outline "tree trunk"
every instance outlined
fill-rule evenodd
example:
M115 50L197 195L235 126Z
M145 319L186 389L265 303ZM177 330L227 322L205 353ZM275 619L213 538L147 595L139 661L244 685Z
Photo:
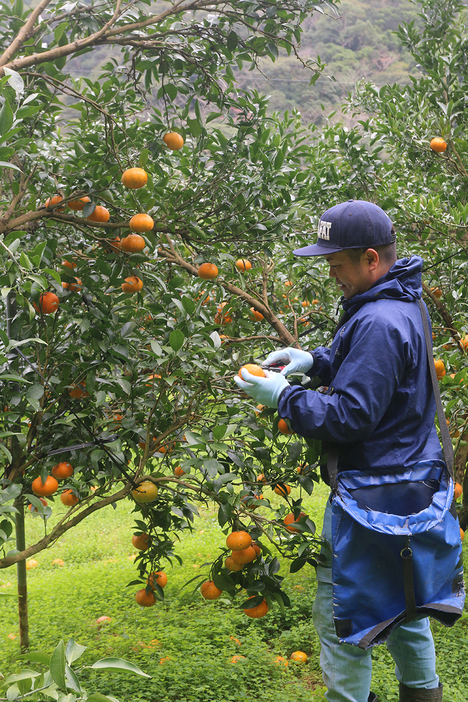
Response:
M23 653L29 649L29 629L28 614L27 591L27 583L26 560L17 562L17 583L20 639L20 646ZM19 552L25 551L26 546L24 509L24 502L21 495L15 502L15 506L18 511L15 517L16 547ZM6 303L7 323L7 337L12 340L12 324L17 311L16 297L15 293L10 292L7 297ZM16 437L12 437L12 444L11 446L13 459L11 468L14 473L19 460L21 460L21 449L18 441ZM19 422L15 429L17 431L21 431L21 426Z
M20 646L22 652L29 650L29 630L28 611L27 588L27 578L26 561L22 560L17 563L17 580L18 602ZM21 497L14 503L19 512L16 515L16 547L19 551L23 551L26 547L24 508L24 503Z

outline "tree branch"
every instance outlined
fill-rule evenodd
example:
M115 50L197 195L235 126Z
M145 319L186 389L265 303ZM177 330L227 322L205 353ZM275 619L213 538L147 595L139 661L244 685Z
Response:
M51 0L42 0L39 4L32 12L27 21L8 48L4 52L0 58L0 66L7 64L14 55L20 48L25 41L29 39L33 32L34 25L37 19L45 8L50 4Z
M121 0L118 0L116 8L112 18L97 32L83 39L39 53L35 53L30 56L24 57L20 57L7 63L0 64L0 77L3 77L4 73L2 66L6 66L11 69L18 71L28 67L46 62L53 62L60 58L68 56L90 46L92 46L109 37L133 31L160 22L172 14L178 14L202 7L206 4L212 5L214 3L207 3L194 1L182 6L184 0L180 0L172 7L159 15L152 16L143 21L126 25L110 30L110 27L114 24L120 14L120 6ZM46 4L50 1L43 0ZM10 58L13 56L10 51Z
M70 529L74 527L91 514L126 497L132 489L132 485L127 485L118 492L105 498L81 511L74 517L67 521L63 520L56 525L51 532L38 542L18 554L0 559L0 569L7 568L14 564L24 560L50 546L59 538Z
M287 346L299 346L297 341L284 325L274 314L270 308L248 293L237 286L226 281L217 282L227 291L243 300L258 311L259 311L278 334L282 342ZM170 246L170 250L163 248L158 248L158 254L186 270L194 276L198 276L198 269L194 266L182 258L176 251L168 236L167 238Z

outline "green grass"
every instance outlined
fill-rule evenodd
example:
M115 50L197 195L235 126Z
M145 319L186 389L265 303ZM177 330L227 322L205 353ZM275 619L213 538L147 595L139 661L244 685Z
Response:
M225 538L218 525L215 512L203 511L192 534L185 534L175 551L183 558L183 565L167 566L168 584L165 590L165 601L147 609L138 607L133 598L138 586L126 587L136 576L131 539L134 518L129 500L93 515L65 536L52 548L37 555L38 567L28 572L29 609L31 649L52 651L59 640L72 638L88 648L82 659L86 665L101 657L118 656L131 660L153 677L149 681L128 674L83 673L86 687L130 701L227 702L275 702L280 698L304 702L320 702L325 699L319 664L319 642L312 623L311 614L315 589L315 572L310 566L291 576L285 563L280 571L285 577L284 587L293 604L284 617L276 607L261 621L247 619L236 603L224 597L214 602L206 602L185 583L195 575L209 572L206 563L217 556ZM434 625L439 672L444 684L446 702L465 702L468 697L468 675L463 664L467 625L465 619L452 629ZM2 598L0 625L0 670L4 675L19 669L13 658L18 651L17 605L14 598ZM373 688L381 702L395 702L398 698L392 660L384 646L374 650L374 671ZM307 511L320 524L327 493L325 486L319 486L314 494L305 500ZM297 649L307 652L309 659L306 665L290 664L287 668L274 662L278 654L287 657ZM0 592L15 592L16 570L12 568L0 574ZM28 542L42 535L42 520L27 516ZM99 628L94 621L103 614L111 617L111 622ZM245 657L233 665L230 660L237 653ZM58 517L60 502L55 502L53 519ZM57 557L63 560L64 566L52 564ZM280 504L281 498L274 496L272 502Z

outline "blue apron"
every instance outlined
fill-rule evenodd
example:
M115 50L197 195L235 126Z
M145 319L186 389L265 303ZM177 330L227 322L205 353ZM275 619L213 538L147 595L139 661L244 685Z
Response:
M431 616L450 627L463 615L464 589L460 529L453 499L453 482L442 460L420 461L410 470L394 475L371 475L355 470L338 472L337 489L332 492L332 570L334 623L339 640L366 649L384 641L398 624L423 616Z

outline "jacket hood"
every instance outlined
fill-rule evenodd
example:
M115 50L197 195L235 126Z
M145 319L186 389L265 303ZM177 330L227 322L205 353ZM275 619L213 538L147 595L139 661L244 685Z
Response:
M413 256L409 258L399 259L386 274L376 281L376 282L370 289L365 292L348 299L342 297L342 303L343 309L347 311L350 316L356 312L362 305L371 302L382 299L388 299L412 302L422 297L422 275L423 259L418 256Z

